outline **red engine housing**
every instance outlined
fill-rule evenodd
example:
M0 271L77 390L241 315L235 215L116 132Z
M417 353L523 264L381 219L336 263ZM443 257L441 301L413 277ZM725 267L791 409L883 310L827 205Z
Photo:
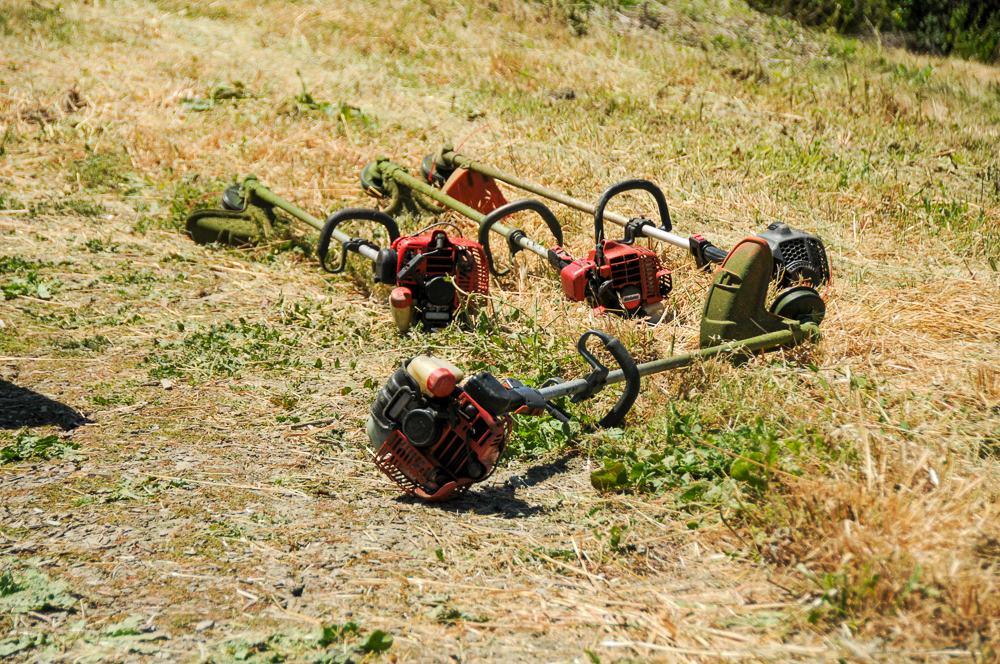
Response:
M560 275L564 293L571 301L589 301L600 314L606 311L629 317L646 312L646 307L660 303L672 289L671 271L663 265L655 252L649 249L611 240L604 239L591 251L586 259L578 259L563 267ZM554 251L562 257L568 255L559 247L554 247Z
M431 325L445 325L451 321L454 314L465 302L466 294L489 295L489 271L484 250L477 242L459 237L449 237L444 230L437 229L425 234L399 238L391 245L396 254L395 272L398 276L395 280L397 287L407 288L412 296L412 305L415 309L413 318ZM445 277L453 277L454 285L450 284Z
M468 491L469 487L488 478L492 473L505 448L513 423L508 415L496 419L462 391L456 400L458 414L445 428L435 443L422 449L411 444L400 430L395 430L376 452L374 460L377 467L407 493L432 502L447 500ZM473 478L466 473L472 454L483 469L483 475Z

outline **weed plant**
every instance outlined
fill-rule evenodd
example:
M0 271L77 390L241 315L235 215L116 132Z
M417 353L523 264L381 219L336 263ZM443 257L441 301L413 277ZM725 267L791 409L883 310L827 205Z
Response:
M81 447L77 443L60 439L58 435L51 435L39 436L30 434L27 430L22 430L7 438L6 444L0 446L0 463L11 464L35 460L46 460L68 456ZM1 437L0 443L6 442Z

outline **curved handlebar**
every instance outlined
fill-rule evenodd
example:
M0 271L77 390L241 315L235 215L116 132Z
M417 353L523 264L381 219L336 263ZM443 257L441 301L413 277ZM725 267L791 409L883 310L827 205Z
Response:
M317 244L317 255L323 269L331 273L340 273L346 268L347 243L341 242L341 258L338 265L334 268L329 267L326 262L330 242L339 224L346 221L360 220L377 223L386 228L392 243L401 236L398 226L392 217L380 211L360 208L351 208L335 212L328 217L321 231Z
M577 349L580 354L594 369L585 379L590 387L573 398L574 403L588 398L601 389L609 373L608 368L601 364L586 348L586 342L589 337L594 336L601 340L605 347L619 365L625 377L625 386L621 395L613 408L597 423L602 427L612 427L621 422L629 411L639 395L641 376L636 362L622 342L618 339L602 331L590 330L582 335L577 344Z
M505 269L501 272L496 269L489 243L488 233L492 227L501 220L518 212L525 211L532 211L538 214L546 223L559 245L563 245L563 236L561 226L554 214L547 206L535 199L522 199L500 207L487 214L480 225L478 237L478 242L482 246L486 256L489 269L494 276L500 277L510 273L510 269ZM508 232L505 236L510 247L511 256L522 248L514 243L514 239L519 232L523 235L523 231L519 231L515 229Z
M656 202L661 223L659 228L669 232L672 228L669 211L665 197L661 189L649 180L641 179L633 179L620 182L609 187L602 195L595 207L594 215L595 225L595 244L599 244L604 238L604 210L612 198L627 191L638 190L645 191L651 194Z

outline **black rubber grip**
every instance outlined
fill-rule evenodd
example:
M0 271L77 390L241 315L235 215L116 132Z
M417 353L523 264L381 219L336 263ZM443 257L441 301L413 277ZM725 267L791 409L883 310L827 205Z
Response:
M495 276L500 277L509 274L510 270L506 269L501 272L496 269L489 243L489 232L493 225L505 218L520 211L532 211L537 213L546 223L559 245L563 245L563 236L561 226L554 214L547 206L535 199L522 199L500 207L487 214L479 227L478 241L484 250L490 272ZM512 255L521 248L511 242L510 246ZM512 237L506 237L509 243ZM511 231L511 236L517 231Z
M708 261L715 263L722 263L728 254L727 252L713 245L705 247L704 256Z
M650 181L643 179L633 179L620 182L611 186L604 192L596 205L594 214L595 226L595 243L599 244L604 238L604 212L607 205L613 197L625 192L635 190L646 191L652 195L657 205L660 218L660 229L670 232L672 228L667 202L661 189Z
M494 417L499 417L515 410L517 406L511 398L517 396L490 373L486 372L481 372L468 380L463 389L471 399Z
M328 267L326 261L332 236L338 225L343 222L359 220L377 223L385 227L390 237L390 242L393 242L400 237L398 226L392 217L380 211L362 208L351 208L335 212L328 217L321 231L317 244L317 255L323 269L331 273L338 273L344 271L346 258L346 248L342 250L340 264L335 268Z

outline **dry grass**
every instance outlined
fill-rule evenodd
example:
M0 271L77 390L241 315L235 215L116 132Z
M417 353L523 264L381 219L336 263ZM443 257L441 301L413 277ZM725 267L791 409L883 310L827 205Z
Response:
M677 661L760 659L993 660L1000 649L995 571L1000 317L996 296L1000 250L1000 76L996 68L887 50L815 34L712 0L653 6L663 28L649 31L629 15L595 15L581 38L546 3L400 2L390 10L352 1L131 0L25 4L6 0L0 12L0 256L52 261L37 274L63 283L50 301L29 293L0 303L2 384L32 389L85 414L97 424L76 430L84 460L2 467L1 545L12 569L28 560L75 583L89 603L79 616L0 616L4 629L52 633L72 654L123 658L121 647L75 637L67 622L85 617L88 636L128 613L141 613L170 635L173 658L197 659L243 629L272 633L351 619L396 633L398 658L586 660L585 648L602 658ZM482 491L450 509L400 502L358 449L361 418L376 385L404 355L431 347L461 363L537 375L579 372L569 345L585 328L600 327L620 336L644 359L693 347L708 276L676 251L657 247L676 270L671 315L652 332L566 304L544 266L530 258L493 293L503 334L394 337L380 291L319 275L313 260L273 246L246 252L201 250L177 233L176 222L192 200L248 172L310 210L369 204L355 185L360 167L382 153L409 167L446 140L465 141L461 151L535 181L591 200L618 178L646 176L663 185L680 232L704 232L724 247L777 219L823 236L836 272L822 344L801 354L739 368L712 364L649 379L623 442L589 435L539 448L535 471L518 458ZM725 499L682 499L687 483L646 494L597 497L586 472L627 447L659 449L682 414L698 422L706 445L733 441L756 422L805 447L763 493L724 481ZM233 355L194 335L242 317L252 329L225 342L255 358L224 372ZM572 252L584 252L593 227L585 216L560 212ZM327 115L296 100L303 87L340 112ZM509 340L509 333L538 331L551 350ZM174 389L161 388L155 370L176 371ZM628 526L621 547L608 544L614 526ZM285 590L288 577L307 585L301 598ZM182 489L143 477L186 477ZM712 453L682 436L681 452ZM578 411L597 415L613 394ZM441 619L442 601L466 617ZM538 220L521 224L535 237L545 236ZM222 87L244 98L212 101ZM191 627L206 616L217 622L205 632ZM513 347L536 355L513 364Z

